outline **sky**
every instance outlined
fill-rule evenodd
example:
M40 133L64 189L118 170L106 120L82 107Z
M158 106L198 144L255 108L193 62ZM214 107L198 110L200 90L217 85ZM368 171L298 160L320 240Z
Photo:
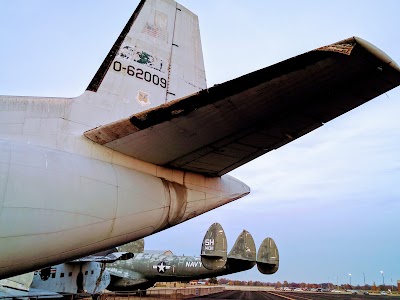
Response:
M259 273L256 269L228 276L233 279L270 281L350 283L363 285L365 276L366 284L382 284L382 270L386 284L395 284L400 277L399 231L400 227L400 87L385 94L291 143L234 170L230 174L248 184L252 191L250 195L145 239L147 249L171 249L175 254L199 255L202 239L209 226L214 222L219 222L225 230L230 247L243 228L251 232L258 247L268 235L275 240L280 252L280 269L276 274L267 276ZM199 16L208 86L226 81L322 46L356 35L374 44L400 64L400 1L340 0L335 1L203 0L182 0L179 2ZM5 0L0 2L0 95L62 96L69 97L78 96L83 92L138 3L138 0L57 0Z

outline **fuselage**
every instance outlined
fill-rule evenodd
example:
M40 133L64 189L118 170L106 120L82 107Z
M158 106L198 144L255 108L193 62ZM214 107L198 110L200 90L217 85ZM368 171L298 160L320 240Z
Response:
M91 141L84 137L83 133L99 126L128 119L133 115L207 88L197 16L172 0L147 0L140 2L84 93L74 99L0 96L0 279L53 265L117 246L165 229L248 194L250 189L241 182L229 176L211 178L202 175L166 168L140 160L141 153L131 157ZM157 157L166 154L159 149L154 149L139 140L134 141L144 154L151 150ZM170 138L161 136L164 143L175 143Z
M94 114L92 92L85 92L82 96L74 99L19 97L0 96L0 221L0 279L53 265L138 239L172 226L248 194L250 190L246 185L230 176L210 178L197 174L168 169L133 158L94 143L83 136L83 132L100 124L121 117L115 113L116 109L110 110L110 114ZM98 105L107 106L105 100ZM124 116L133 113L125 110Z
M112 279L110 285L107 289L115 291L130 290L134 290L143 285L145 281L152 285L157 282L186 281L224 275L247 270L251 268L255 265L255 261L246 261L242 260L228 259L227 263L221 268L213 270L206 269L203 265L200 257L168 255L162 254L139 253L129 260L115 262L107 265L107 270L110 271Z
M71 263L61 264L38 271L35 272L31 286L32 288L64 294L74 294L85 293L94 294L99 293L106 289L110 282L110 275L108 271L103 268L101 263L95 262L88 262L86 263Z

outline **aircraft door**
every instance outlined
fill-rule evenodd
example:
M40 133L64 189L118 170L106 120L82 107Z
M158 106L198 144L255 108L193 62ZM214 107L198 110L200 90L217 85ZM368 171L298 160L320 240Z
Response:
M78 273L76 281L77 287L77 293L82 293L84 292L83 285L83 280L84 278L82 270L82 264L81 264L79 269L79 273Z

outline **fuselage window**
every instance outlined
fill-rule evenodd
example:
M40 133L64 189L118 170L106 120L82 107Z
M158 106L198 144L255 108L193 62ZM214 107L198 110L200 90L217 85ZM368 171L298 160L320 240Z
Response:
M85 275L88 275L88 271L85 271Z
M64 273L60 273L60 278L64 277Z
M72 277L72 272L69 272L69 275L67 276Z
M94 272L95 271L91 270L91 274L94 274Z
M55 278L56 277L56 273L52 273L51 276L51 278Z

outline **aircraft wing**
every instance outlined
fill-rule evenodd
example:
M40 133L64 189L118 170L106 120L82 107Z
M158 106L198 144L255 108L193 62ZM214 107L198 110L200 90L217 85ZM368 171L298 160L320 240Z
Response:
M107 255L91 255L81 258L68 262L69 263L75 263L90 262L111 263L112 263L118 260L125 260L129 259L133 257L133 253L129 252L114 252Z
M62 298L62 295L50 291L30 288L33 278L34 272L27 273L5 279L0 280L0 299L7 299L36 298Z
M189 96L137 114L122 120L87 131L84 135L95 142L138 159L156 164L186 171L201 173L211 176L220 176L270 151L278 148L319 127L325 123L395 87L400 84L400 68L384 53L371 44L357 37L353 37L306 53Z
M10 288L6 287L0 286L0 299L15 299L28 298L45 299L47 298L52 299L57 298L61 298L64 297L60 294L44 290L36 289L29 289L29 291L24 291Z

